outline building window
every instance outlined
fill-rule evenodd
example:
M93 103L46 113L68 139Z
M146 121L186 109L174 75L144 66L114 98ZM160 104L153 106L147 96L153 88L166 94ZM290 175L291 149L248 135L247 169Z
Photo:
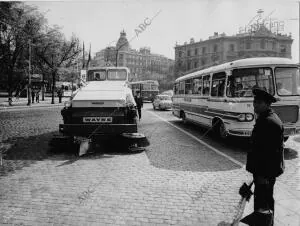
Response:
M235 47L234 44L230 44L230 51L233 52L235 51Z
M195 55L198 55L198 48L196 48L195 51Z
M218 46L219 45L215 44L213 49L215 53L216 52L218 51Z
M246 43L246 49L251 49L251 44L250 40L247 40Z
M197 68L198 66L198 62L196 60L194 63L194 68Z
M274 40L272 43L272 50L276 50L276 42Z
M187 52L187 56L190 56L191 54L190 55L191 51L189 49Z
M206 61L204 57L202 60L201 58L201 63L203 67L206 63Z
M265 49L265 41L266 40L262 39L260 41L260 47L261 49Z
M182 57L182 53L183 52L179 51L179 57Z
M191 62L189 61L187 65L187 70L190 70L191 68Z
M205 54L206 52L206 47L203 47L202 50L202 54Z
M285 45L281 45L280 48L280 52L282 53L286 53L286 46Z

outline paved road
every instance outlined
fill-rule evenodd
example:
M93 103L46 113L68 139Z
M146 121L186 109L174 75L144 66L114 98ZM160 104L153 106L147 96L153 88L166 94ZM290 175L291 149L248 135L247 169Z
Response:
M184 125L178 120L172 116L170 111L154 111L150 108L150 104L146 104L143 110L143 117L138 130L147 136L151 144L144 153L131 155L99 146L96 153L79 159L69 152L53 153L48 146L48 142L57 131L57 126L61 121L58 107L5 112L0 112L0 118L2 149L8 149L2 166L0 166L0 224L51 225L228 225L232 220L236 212L239 199L237 192L240 185L251 178L241 166L245 161L245 151L248 145L244 140L228 143L222 143L208 135L203 135L206 131L191 125ZM281 180L292 188L296 185L294 180L297 167L290 167L298 161L292 148L288 163L288 167L292 170ZM207 143L201 143L199 137Z

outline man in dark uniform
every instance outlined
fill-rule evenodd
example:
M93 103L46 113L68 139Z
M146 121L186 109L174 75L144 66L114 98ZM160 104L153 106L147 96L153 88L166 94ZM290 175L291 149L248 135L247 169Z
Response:
M135 100L137 107L139 118L140 121L141 117L141 109L143 106L143 100L141 96L140 97L140 93L138 90L136 93Z
M273 225L274 217L274 204L273 191L276 178L284 172L284 146L283 126L281 121L275 112L270 107L272 103L276 102L276 99L270 94L261 88L255 88L252 90L254 97L253 107L254 105L254 111L258 116L252 132L251 140L252 142L252 150L248 153L247 157L246 170L253 174L254 183L255 187L254 192L254 213L263 214L269 214L270 222L262 225Z

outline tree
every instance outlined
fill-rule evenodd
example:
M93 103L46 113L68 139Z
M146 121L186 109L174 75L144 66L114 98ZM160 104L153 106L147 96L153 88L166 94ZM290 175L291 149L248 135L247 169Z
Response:
M0 70L1 74L6 76L7 83L7 87L9 102L11 106L12 95L14 87L14 75L19 71L23 71L27 68L26 57L26 53L28 53L28 41L32 37L36 36L41 30L43 25L46 21L42 15L37 12L35 8L30 7L20 2L0 2Z
M60 69L65 66L71 64L77 57L80 52L81 54L81 49L79 44L79 40L74 34L69 41L65 39L65 38L56 25L55 27L50 30L39 39L39 43L36 44L35 51L36 54L40 59L48 68L51 72L52 82L52 104L54 104L55 86L58 74Z

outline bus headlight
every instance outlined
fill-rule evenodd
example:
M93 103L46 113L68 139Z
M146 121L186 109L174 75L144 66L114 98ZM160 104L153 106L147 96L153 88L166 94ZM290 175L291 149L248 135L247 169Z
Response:
M246 114L239 114L237 118L238 118L239 121L245 121L246 119Z
M254 119L254 115L250 113L247 113L246 116L246 121L252 121Z

